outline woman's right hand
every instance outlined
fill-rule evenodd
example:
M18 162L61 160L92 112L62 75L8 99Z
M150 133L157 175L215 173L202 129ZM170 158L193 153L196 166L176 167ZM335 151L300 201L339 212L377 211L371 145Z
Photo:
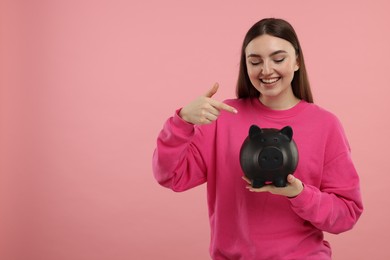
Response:
M199 97L181 109L179 114L181 118L187 122L198 125L209 124L216 120L220 114L220 111L223 110L233 113L237 113L236 109L222 102L212 99L212 97L217 91L219 86L216 82L213 87L204 95Z

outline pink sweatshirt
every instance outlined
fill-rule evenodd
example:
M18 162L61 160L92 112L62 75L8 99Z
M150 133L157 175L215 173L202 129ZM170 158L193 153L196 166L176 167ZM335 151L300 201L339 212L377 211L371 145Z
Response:
M162 185L178 192L186 190L207 182L208 207L211 231L210 253L213 259L277 259L331 259L331 247L323 238L323 232L338 233L351 229L357 221L363 209L359 185L359 179L351 158L349 145L340 122L335 116L314 104L302 101L290 110L271 110L260 103L258 99L233 99L225 102L238 110L238 115L222 111L218 120L209 125L195 126L184 121L176 114L168 119L158 137L156 149L153 156L153 169L156 180ZM289 124L293 129L293 137L299 150L299 162L294 175L304 183L304 191L294 199L268 193L253 193L245 188L247 184L242 178L243 174L239 161L239 153L243 140L247 137L249 126L255 124L262 128L281 128Z

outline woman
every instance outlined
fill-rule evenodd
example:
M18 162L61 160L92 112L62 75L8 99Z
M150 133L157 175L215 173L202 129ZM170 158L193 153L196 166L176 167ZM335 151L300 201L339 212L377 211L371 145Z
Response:
M331 251L329 243L323 239L323 232L338 233L351 229L357 221L363 210L359 184L359 179L351 158L349 145L340 122L334 115L314 104L307 76L302 50L294 30L289 23L281 19L270 18L259 21L248 31L243 42L237 90L237 98L223 102L212 99L218 88L218 84L214 85L207 93L177 111L165 124L157 140L157 147L153 156L153 168L155 177L160 184L175 191L183 191L207 182L208 204L211 232L210 255L214 259L331 259ZM282 188L271 185L266 185L260 188L253 188L248 179L242 177L243 173L240 167L239 154L240 148L251 124L255 124L263 128L281 128L289 124L294 131L294 137L299 153L299 161L295 173L287 177L288 185Z

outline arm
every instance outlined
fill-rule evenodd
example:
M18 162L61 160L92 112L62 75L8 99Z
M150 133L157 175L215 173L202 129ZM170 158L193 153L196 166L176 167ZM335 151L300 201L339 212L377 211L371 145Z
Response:
M304 184L304 189L297 197L290 199L293 210L302 218L309 221L319 229L332 233L339 233L351 229L357 221L362 213L363 207L360 189L359 178L351 158L351 154L349 145L340 122L336 118L330 126L326 140L326 144L324 162L321 175L321 184L319 188L308 184Z
M288 176L288 185L283 188L279 188L272 185L267 185L258 189L251 187L249 180L245 179L250 184L246 187L253 192L267 192L288 197L291 203L291 206L295 213L303 219L308 221L318 229L332 233L339 233L351 229L357 221L362 213L363 209L358 176L355 168L351 159L349 145L339 121L336 119L329 129L325 151L324 165L321 172L315 173L308 173L321 178L321 184L319 187L304 183L293 175Z
M168 119L158 137L157 144L153 157L153 169L156 180L162 185L176 191L183 191L201 184L205 182L207 178L207 164L206 159L210 159L210 152L213 148L213 122L219 117L221 109L233 113L237 113L236 109L222 102L212 99L212 96L218 91L218 84L216 84L204 95L199 97L177 112L172 118ZM207 126L198 126L200 125L209 125Z
M300 195L294 198L290 199L293 210L302 218L309 221L319 229L328 232L337 234L352 228L362 213L363 209L359 185L359 180L350 158L349 154L345 153L340 155L327 165L324 170L324 178L321 190L316 187L309 185L305 185L303 190Z
M155 178L160 184L175 191L183 191L204 183L206 180L206 165L201 152L195 142L196 138L199 140L200 131L193 125L186 122L178 116L179 110L175 115L169 119L168 119L158 137L157 142L157 146L154 152L152 164Z

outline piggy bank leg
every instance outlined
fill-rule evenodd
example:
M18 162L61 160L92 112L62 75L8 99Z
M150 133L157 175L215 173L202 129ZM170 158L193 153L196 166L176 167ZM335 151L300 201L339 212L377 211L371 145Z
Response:
M261 179L253 179L252 182L252 187L255 188L260 188L264 186L265 185L265 181Z
M284 178L279 178L273 181L273 185L276 187L285 187L287 184L287 180Z

